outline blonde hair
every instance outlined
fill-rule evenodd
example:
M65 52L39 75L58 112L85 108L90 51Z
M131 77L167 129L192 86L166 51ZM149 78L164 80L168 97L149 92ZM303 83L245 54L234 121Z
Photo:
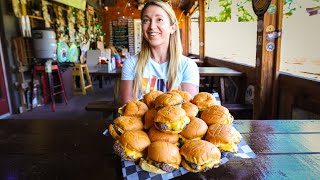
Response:
M110 45L111 46L106 47L111 50L111 55L119 54L116 49L115 47Z
M175 13L172 8L169 4L160 0L154 0L147 2L141 12L141 19L146 8L153 5L157 6L161 8L168 14L170 21L170 25L177 25L177 30L170 35L169 44L169 50L168 77L169 91L178 87L177 80L177 76L179 60L182 53L182 47L180 37L180 32L178 28L178 22ZM148 59L151 55L151 50L148 42L143 36L141 44L141 50L138 56L138 61L135 70L136 73L134 82L133 93L136 98L138 98L140 90L141 90L143 77L144 69L148 61Z

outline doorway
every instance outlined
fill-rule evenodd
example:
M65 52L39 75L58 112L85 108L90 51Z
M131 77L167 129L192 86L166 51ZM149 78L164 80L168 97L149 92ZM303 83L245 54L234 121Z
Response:
M9 107L8 97L6 85L5 81L5 77L3 68L4 64L3 65L2 47L0 43L0 116L1 116L10 112ZM0 41L1 43L1 38Z

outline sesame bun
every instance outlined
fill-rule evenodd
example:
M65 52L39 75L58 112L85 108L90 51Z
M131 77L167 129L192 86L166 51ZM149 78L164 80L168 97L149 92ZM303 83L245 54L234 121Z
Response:
M148 151L147 160L141 159L140 161L140 165L143 170L154 173L158 173L156 174L171 172L179 168L181 161L181 156L179 150L179 148L175 145L174 144L162 141L155 141L157 142L152 142L148 148ZM156 164L167 164L164 166L165 165L160 166L156 166Z
M203 111L201 115L201 119L203 119L207 124L209 126L212 124L230 124L233 122L233 118L231 114L230 114L228 109L222 106L216 105L212 105L214 106L209 107L205 110Z
M158 110L164 107L169 106L177 106L181 107L181 105L183 101L183 99L179 93L172 92L169 92L162 94L157 97L154 102L155 106L155 109Z
M161 91L152 91L148 93L143 96L143 100L144 102L149 108L150 109L154 108L154 100L160 95L164 93Z
M194 140L187 143L185 143L180 149L180 153L182 157L182 161L181 163L183 167L189 171L193 172L197 172L204 171L211 169L214 167L218 167L221 161L221 153L217 147L211 143L203 140ZM190 164L194 164L191 167Z
M112 136L114 139L118 139L121 134L125 131L136 130L142 130L143 128L143 124L141 118L128 116L120 116L113 121L113 123L109 125L109 132Z
M150 109L145 113L144 118L144 129L148 130L149 129L153 126L154 122L154 119L157 114L157 111L154 109Z
M123 106L118 109L119 114L126 116L131 116L142 117L148 110L149 109L147 105L143 102L135 100L136 101L131 101L127 103Z
M179 95L183 98L183 102L190 102L192 98L191 94L189 92L180 90L173 90L170 92L175 92L179 94L181 94Z
M190 102L185 102L182 104L182 108L185 110L188 117L193 117L197 116L198 112L199 112L198 107L194 104Z
M180 134L181 137L182 135L183 140L189 140L200 139L206 134L208 127L207 125L202 119L194 117L191 117L190 120L190 122L186 127Z
M240 134L232 125L226 124L213 124L209 126L205 139L213 144L214 144L222 151L237 152L238 150L237 144L241 141L242 136Z
M148 133L149 138L151 142L158 141L162 141L169 142L173 144L177 144L177 143L179 139L179 138L178 134L169 133L165 133L158 130L153 126L153 128L152 126Z
M215 97L211 94L207 92L201 92L199 93L193 98L192 103L198 106L199 110L199 111L203 111L207 108L213 105L217 105L217 103Z
M154 124L157 129L163 132L176 133L180 133L186 126L186 125L190 123L190 120L188 116L186 116L186 112L182 108L174 106L168 106L163 108L158 111L157 115L154 120L155 123Z

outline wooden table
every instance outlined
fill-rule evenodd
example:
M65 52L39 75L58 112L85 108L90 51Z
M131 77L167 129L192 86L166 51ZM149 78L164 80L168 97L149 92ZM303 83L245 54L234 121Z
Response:
M0 120L0 176L4 179L122 179L120 160L112 151L113 140L110 136L107 137L101 134L108 126L108 122L102 120L89 119L85 120ZM232 159L225 164L216 169L211 170L204 173L189 173L176 179L318 179L320 170L320 147L319 143L320 135L320 120L235 120L235 126L240 132L248 144L257 155L257 159Z
M244 75L242 72L236 71L235 70L223 67L199 67L200 78L201 77L209 77L209 91L212 91L213 89L213 77L219 77L220 83L220 88L221 92L220 93L222 104L223 104L226 102L225 97L225 87L224 78L228 77L235 86L236 88L236 93L235 97L236 99L238 88L238 86L232 81L231 77L240 77Z
M109 77L114 78L114 103L116 104L120 104L120 92L121 74L121 68L115 69L111 71L108 71L107 69L107 65L106 64L102 65L88 66L88 68L90 75L98 77L99 81L99 87L102 88L103 80L102 82L102 77Z

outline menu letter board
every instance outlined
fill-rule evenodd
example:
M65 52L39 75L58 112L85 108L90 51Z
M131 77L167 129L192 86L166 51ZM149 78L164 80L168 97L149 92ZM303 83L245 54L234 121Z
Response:
M112 21L112 36L113 46L124 47L128 49L129 49L129 40L128 25L128 21L126 20L122 20L124 21Z

